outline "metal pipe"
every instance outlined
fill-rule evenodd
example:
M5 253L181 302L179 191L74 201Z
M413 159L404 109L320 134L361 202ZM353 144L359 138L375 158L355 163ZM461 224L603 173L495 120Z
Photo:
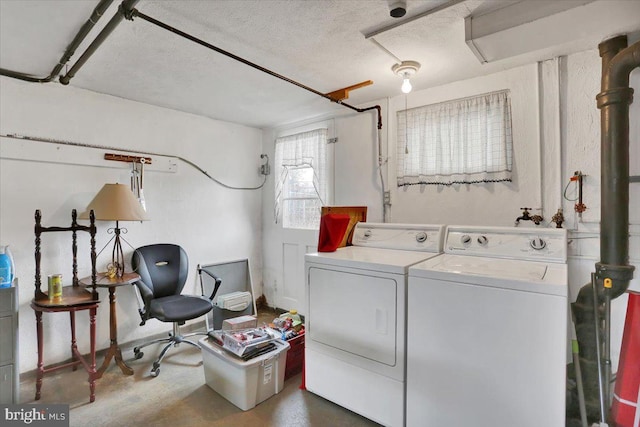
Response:
M600 416L600 420L601 424L604 424L606 420L606 415L604 390L602 364L602 352L600 339L601 327L600 317L598 311L599 304L598 297L595 273L592 273L591 278L592 278L591 283L593 290L593 306L595 329L596 352L598 376L599 394Z
M94 40L87 48L80 57L66 74L60 78L60 82L65 85L69 84L70 79L74 77L76 73L86 62L126 16L128 18L131 11L140 0L124 0L118 8L118 10L107 24Z
M605 291L604 312L604 332L603 355L602 362L604 365L604 374L603 381L605 387L603 391L604 399L607 408L611 407L611 400L610 396L611 392L611 380L612 372L610 355L611 349L611 342L610 338L611 334L611 296L609 290Z
M384 179L383 169L384 159L382 151L382 130L378 128L377 132L378 146L378 168L381 185L382 203L382 219L383 223L387 223L387 206L390 205L390 199L388 202L387 196L387 191Z
M225 188L235 190L257 190L263 187L266 182L267 175L264 176L261 184L253 187L239 187L226 184L215 178L195 163L183 157L155 152L141 151L130 149L117 147L74 142L54 139L13 134L0 134L0 137L42 142L46 143L88 148L105 150L109 150L155 156L174 157L192 167L219 185Z
M331 101L337 103L360 113L375 109L377 110L377 125L378 129L382 129L382 120L381 107L377 105L365 108L359 108L348 104L341 101L337 101L328 95L287 77L273 71L236 55L191 35L145 14L134 8L129 12L132 18L138 17L148 22L202 46L208 48L235 60L265 73L299 87Z
M602 62L601 92L596 96L597 106L601 111L601 211L600 234L600 261L596 265L596 272L592 274L592 284L596 330L595 334L596 342L601 426L609 416L607 409L610 405L610 387L611 375L610 344L611 300L619 296L626 291L633 276L634 267L629 264L629 106L633 101L633 90L629 85L629 77L632 70L640 65L640 41L627 48L627 36L618 36L603 42L598 46ZM600 320L598 308L601 295L604 300L604 325ZM604 326L603 336L604 344L601 344L601 326Z
M113 2L113 0L101 0L94 9L91 15L78 32L70 44L69 44L61 58L51 72L48 77L35 77L28 74L0 68L0 75L6 76L30 82L41 83L46 83L51 81L58 75L62 68L71 58L75 54L75 50L86 37L91 30Z
M598 107L601 111L601 214L600 237L600 262L596 264L596 274L599 281L610 278L613 286L608 291L612 300L625 292L633 275L634 267L629 264L629 105L633 99L633 89L629 87L629 76L632 70L640 65L640 41L627 48L627 36L619 36L601 43L599 49L602 60L602 70L601 91L596 98Z
M585 402L584 389L580 360L579 350L575 349L579 347L577 339L572 343L572 347L574 347L573 354L573 361L575 369L579 405L579 409L581 421L581 427L588 427L587 415Z

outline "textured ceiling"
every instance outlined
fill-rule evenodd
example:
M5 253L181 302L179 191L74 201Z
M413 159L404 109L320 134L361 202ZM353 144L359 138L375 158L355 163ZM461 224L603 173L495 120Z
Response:
M135 7L143 13L243 58L324 93L371 79L375 84L351 92L347 104L360 105L399 94L400 78L390 71L398 59L419 61L423 66L411 82L416 90L492 72L549 57L549 52L540 51L482 65L465 44L464 17L509 6L512 0L467 0L376 35L372 40L363 35L400 21L390 17L387 0L257 0L163 1L142 0ZM259 127L277 126L345 108L157 27L139 18L121 23L70 82L72 86L209 117ZM48 75L77 31L88 18L97 2L85 0L0 0L0 67L39 76ZM408 13L401 21L448 2L443 0L408 0ZM68 64L73 64L87 45L114 14L118 5L115 1ZM590 39L589 44L572 46L572 50L596 47Z

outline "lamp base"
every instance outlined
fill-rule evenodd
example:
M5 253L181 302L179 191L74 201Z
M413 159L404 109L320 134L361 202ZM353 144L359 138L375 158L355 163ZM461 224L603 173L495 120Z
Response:
M108 271L111 272L112 268L115 272L115 276L121 280L124 275L124 271L125 265L123 252L121 244L121 240L120 235L122 230L118 226L118 221L116 221L116 226L114 229L115 238L114 236L114 246L112 252L112 263L108 267Z

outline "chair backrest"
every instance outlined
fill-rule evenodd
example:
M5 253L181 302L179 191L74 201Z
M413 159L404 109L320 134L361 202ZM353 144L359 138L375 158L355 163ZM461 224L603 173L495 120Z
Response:
M143 283L152 291L154 299L172 295L177 295L181 293L186 281L188 274L188 258L186 252L180 246L173 244L154 244L137 248L134 252L132 258L132 264L133 270L139 274Z

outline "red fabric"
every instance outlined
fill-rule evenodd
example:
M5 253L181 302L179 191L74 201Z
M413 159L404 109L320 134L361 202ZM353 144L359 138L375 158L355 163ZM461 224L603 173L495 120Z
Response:
M640 294L629 293L629 297L617 376L612 407L612 417L617 427L638 427L638 424L634 424L634 420L640 419ZM628 403L634 403L635 407Z
M304 390L306 390L305 372L305 366L303 362L302 373L301 385L299 387L299 389Z
M346 214L327 214L321 217L318 246L318 252L331 252L336 251L342 240L349 224L350 220L350 216Z

